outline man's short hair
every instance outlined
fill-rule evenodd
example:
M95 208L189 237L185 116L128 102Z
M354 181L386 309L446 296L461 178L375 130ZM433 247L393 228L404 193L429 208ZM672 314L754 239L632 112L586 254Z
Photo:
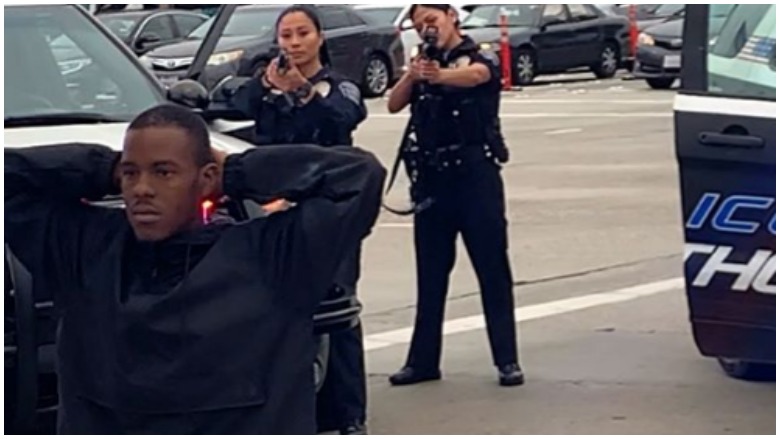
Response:
M186 108L171 104L162 104L149 109L137 116L129 125L129 130L136 130L153 127L162 128L169 127L178 128L186 132L190 137L192 142L194 157L198 166L204 166L214 161L214 159L211 149L209 130L203 119Z

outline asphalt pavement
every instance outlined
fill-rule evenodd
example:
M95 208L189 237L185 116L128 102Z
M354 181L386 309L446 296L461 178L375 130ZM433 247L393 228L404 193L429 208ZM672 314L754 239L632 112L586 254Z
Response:
M360 295L365 305L364 321L370 386L370 427L373 434L775 434L775 383L744 383L725 377L714 361L700 357L691 337L682 282L682 230L673 134L673 91L650 90L642 81L594 80L587 74L540 79L540 85L505 93L502 108L503 130L513 156L504 171L509 209L511 258L516 280L515 292L522 359L527 371L527 386L510 389L499 388L489 353L477 283L466 254L461 247L451 284L445 339L444 381L407 388L390 388L386 378L404 364L416 300L412 229L409 219L385 213L365 247ZM357 143L375 152L390 168L407 116L387 114L384 100L369 101L371 115L358 132ZM388 203L401 206L405 201L405 178L388 197Z

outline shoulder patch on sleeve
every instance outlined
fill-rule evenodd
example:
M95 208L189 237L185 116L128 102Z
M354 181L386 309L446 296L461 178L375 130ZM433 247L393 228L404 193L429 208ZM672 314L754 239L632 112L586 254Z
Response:
M492 51L486 50L480 50L479 55L487 61L495 66L500 66L500 61L497 54Z
M338 87L340 92L348 99L353 102L357 105L361 105L362 99L362 95L358 87L354 84L347 81L345 81L340 83Z

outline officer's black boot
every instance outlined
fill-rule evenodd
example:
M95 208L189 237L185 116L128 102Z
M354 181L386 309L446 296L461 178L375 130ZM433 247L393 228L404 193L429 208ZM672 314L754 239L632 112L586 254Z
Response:
M368 435L368 431L367 426L363 423L359 421L356 421L340 429L340 435Z
M525 379L523 371L521 367L517 364L511 364L499 368L499 381L501 386L506 387L522 386L525 382Z
M417 384L430 381L436 381L441 380L442 376L440 371L437 370L433 371L429 371L421 370L410 367L405 367L395 374L391 375L389 379L390 383L394 386L404 386Z

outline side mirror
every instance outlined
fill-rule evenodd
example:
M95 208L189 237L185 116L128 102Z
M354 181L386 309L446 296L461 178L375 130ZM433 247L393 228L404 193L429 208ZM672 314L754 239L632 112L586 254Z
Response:
M229 104L238 90L248 82L256 79L253 77L241 77L227 76L218 82L211 91L209 97L210 103L220 103Z
M189 79L185 79L174 84L168 89L167 96L169 101L194 109L204 110L208 108L210 101L209 92L203 85L196 81Z
M400 30L404 31L413 29L414 28L414 24L412 20L407 18L408 19L403 20L400 26Z
M161 42L162 40L160 36L156 34L152 33L145 33L137 38L135 45L136 48L140 50L146 49L149 45Z

